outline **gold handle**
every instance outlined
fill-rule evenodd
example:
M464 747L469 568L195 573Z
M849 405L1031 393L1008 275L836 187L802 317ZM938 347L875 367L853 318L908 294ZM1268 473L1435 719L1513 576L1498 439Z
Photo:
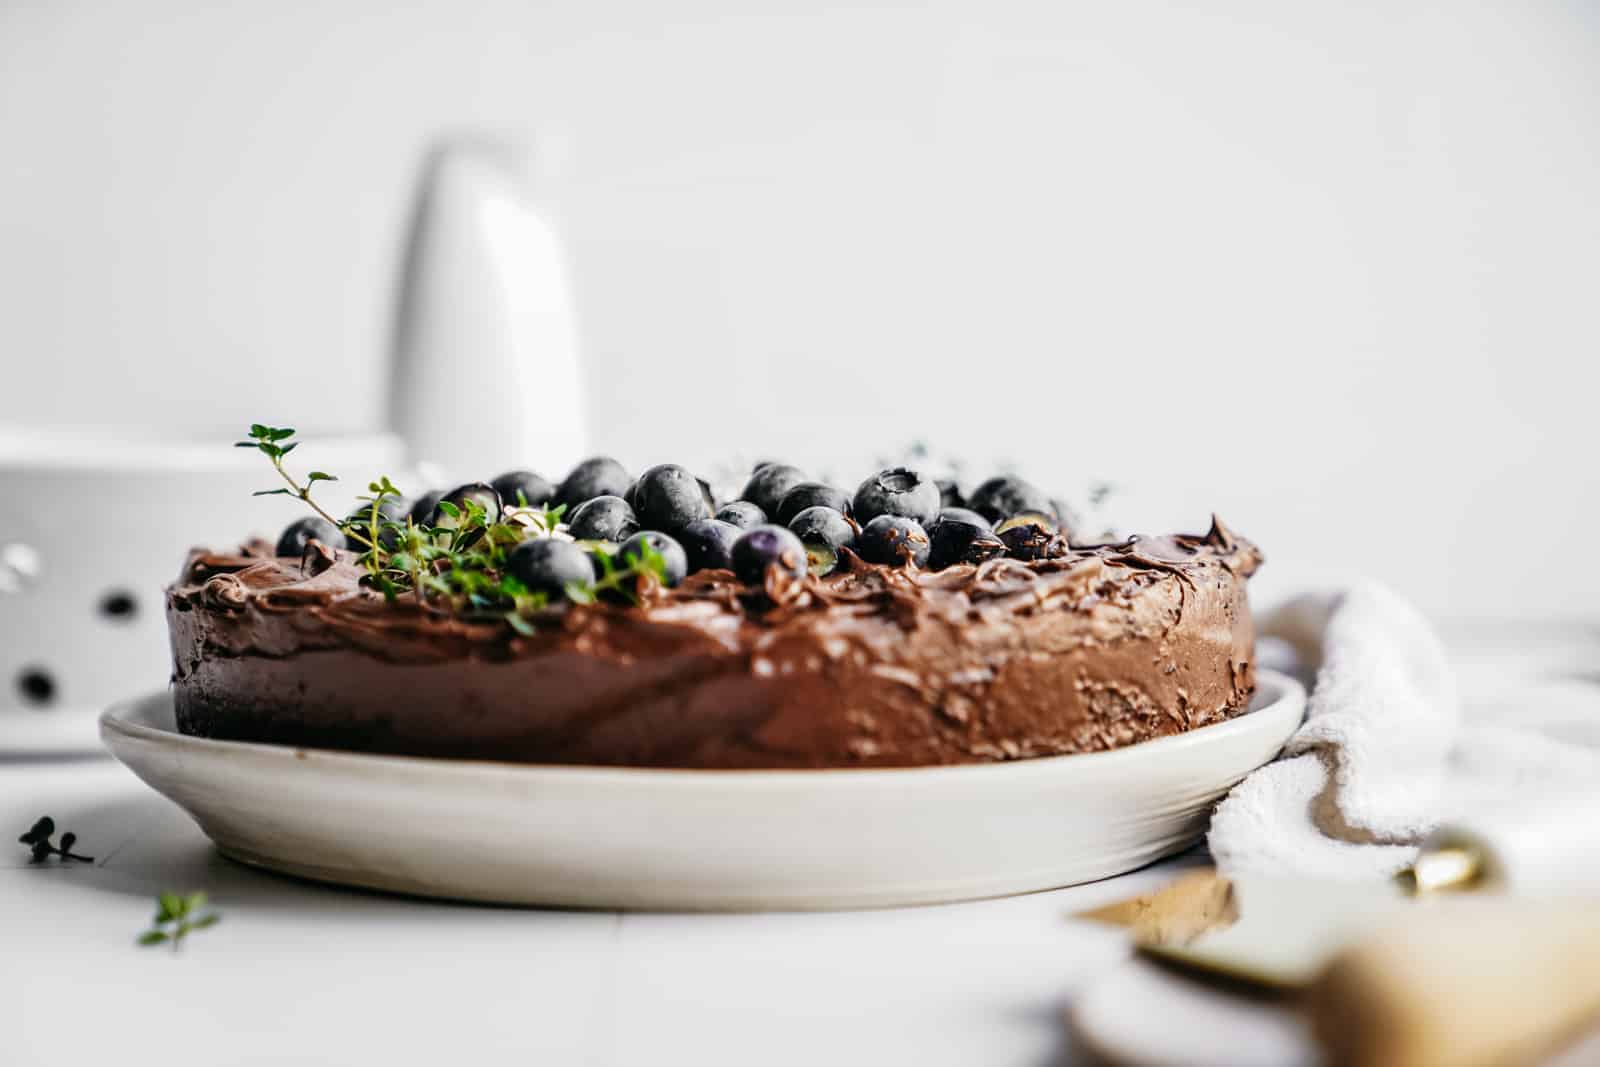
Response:
M1412 866L1398 873L1395 878L1406 892L1419 897L1442 893L1474 891L1489 883L1489 865L1482 849L1473 843L1462 841L1440 841L1421 851Z
M1593 1023L1600 1008L1600 909L1593 901L1533 902L1490 894L1437 901L1433 906L1413 910L1346 949L1307 991L1305 1002L1315 1032L1335 1067L1473 1067L1532 1062Z

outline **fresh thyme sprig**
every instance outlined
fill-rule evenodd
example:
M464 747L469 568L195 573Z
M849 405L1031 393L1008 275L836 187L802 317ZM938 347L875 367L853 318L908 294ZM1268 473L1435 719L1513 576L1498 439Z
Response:
M141 934L137 941L140 946L151 946L169 942L175 952L180 950L184 939L190 932L214 926L221 918L220 913L205 910L209 899L204 891L197 891L184 895L166 890L156 897L157 910L150 929Z
M533 509L523 497L493 522L482 504L474 500L439 502L440 525L422 524L407 516L402 522L384 516L383 502L404 496L386 475L368 484L368 494L358 498L363 506L353 517L337 521L311 497L314 486L321 481L337 481L333 475L314 470L302 485L285 467L283 460L297 445L293 429L254 424L238 447L254 448L266 455L288 487L261 491L254 495L283 495L298 498L339 529L360 549L356 562L366 571L365 583L392 601L408 595L421 604L469 619L501 620L524 636L534 632L530 617L551 607L547 594L531 591L507 569L511 551L524 541L541 537L568 536L562 524L566 506ZM602 572L597 582L568 585L565 599L586 605L606 596L632 600L640 577L647 574L664 581L667 562L649 544L619 563L598 543L586 543Z
M590 603L613 592L631 599L639 576L649 574L660 580L666 574L666 560L649 542L643 542L637 552L630 552L619 566L614 556L602 548L593 554L601 568L601 576L596 582L588 584L570 583L565 590L568 598L578 603Z
M297 447L299 442L289 441L296 432L293 428L279 428L257 423L250 426L247 440L236 442L235 447L257 449L268 457L287 487L257 491L254 496L283 495L292 496L301 500L326 521L343 529L346 535L369 549L373 549L377 535L374 527L371 538L332 516L312 498L312 489L318 481L337 481L337 477L318 470L310 471L303 486L285 468L283 459Z
M64 832L58 846L51 841L56 829L53 819L47 815L37 820L27 832L19 837L19 842L30 847L33 862L38 863L42 862L52 855L58 856L64 861L93 862L93 858L76 854L71 851L78 837L72 832Z

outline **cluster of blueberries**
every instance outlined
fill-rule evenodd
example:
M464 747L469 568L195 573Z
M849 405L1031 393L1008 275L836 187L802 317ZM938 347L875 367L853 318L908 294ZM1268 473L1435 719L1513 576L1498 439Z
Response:
M451 528L469 501L483 508L490 523L499 521L508 506L565 507L566 528L574 541L544 537L521 542L508 554L508 570L531 590L559 596L571 582L594 582L597 563L582 541L618 545L614 553L626 561L646 543L665 561L665 583L674 586L689 573L712 568L729 569L745 584L761 586L774 566L794 577L830 574L847 548L871 563L939 568L1004 556L1028 559L1064 552L1063 509L1041 490L1016 476L991 477L965 498L954 483L931 479L904 467L885 468L863 481L853 494L810 479L798 468L777 462L758 463L738 499L720 505L708 483L677 464L654 465L635 479L614 459L599 456L580 463L557 485L530 471L511 471L487 483L471 483L446 492L430 492L412 501L386 497L380 506L382 521ZM334 548L347 547L343 532L315 516L290 525L277 543L278 556L300 556L312 538ZM363 530L371 515L360 511L346 523Z

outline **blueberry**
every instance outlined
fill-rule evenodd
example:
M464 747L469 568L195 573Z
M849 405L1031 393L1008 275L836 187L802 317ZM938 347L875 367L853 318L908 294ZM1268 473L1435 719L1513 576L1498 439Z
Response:
M347 547L346 537L335 525L318 516L310 516L291 523L282 533L276 545L276 556L302 558L309 542L314 539L331 549L342 549Z
M475 505L484 511L486 526L499 522L502 510L500 497L493 487L485 483L469 483L451 490L443 495L435 506L428 524L439 529L454 530L465 524L469 516L469 505ZM459 514L453 517L443 509L444 503L453 506Z
M940 491L942 508L962 508L966 507L966 501L957 483L951 479L934 479Z
M1067 555L1069 550L1067 539L1054 531L1053 526L1047 526L1036 523L1023 521L1008 525L1002 524L1005 528L996 534L1006 547L1008 556L1022 560L1054 559Z
M639 478L636 484L634 506L642 527L674 534L692 520L712 517L713 509L709 509L700 482L686 469L672 463L650 467Z
M629 483L627 490L622 494L622 498L632 509L635 505L638 482L639 481L635 480Z
M556 496L556 486L541 476L529 470L516 470L500 475L490 483L506 507L520 506L544 507Z
M930 540L923 526L915 520L903 515L881 514L866 524L857 540L859 554L867 561L887 565L900 565L912 563L920 567L927 563L930 550Z
M865 480L858 489L854 499L854 518L862 524L883 515L897 515L912 519L920 526L931 524L940 510L940 491L935 483L916 472L903 467L883 470Z
M394 549L399 546L402 533L396 526L404 527L412 505L410 501L394 496L386 496L378 502L378 542L386 549ZM357 536L372 540L367 528L371 525L371 501L359 503L347 518L347 527L353 538Z
M832 507L816 505L801 510L788 524L788 529L799 538L805 549L810 573L819 576L829 574L837 567L841 548L856 546L857 529L842 512Z
M948 518L956 519L981 525L985 529L991 529L991 522L977 512L964 507L950 506L942 509L937 521L942 521Z
M669 587L678 585L688 573L688 564L685 550L676 539L658 531L650 530L637 533L624 542L618 551L619 558L625 564L631 563L635 558L640 557L644 546L648 545L661 555L664 565L663 584Z
M570 511L587 500L606 495L624 497L632 480L625 468L613 458L601 456L584 460L574 467L557 488L555 502L566 505Z
M777 516L782 499L794 487L806 481L806 476L798 468L780 463L768 463L758 468L752 475L741 494L741 498L756 504L769 517Z
M572 583L592 584L596 577L595 565L588 552L575 543L549 538L524 541L511 550L507 558L507 570L532 592L541 592L553 597L564 596L567 586Z
M985 481L969 497L968 506L982 514L992 522L997 522L1022 512L1030 512L1054 515L1054 505L1045 491L1016 476L1000 476Z
M741 529L748 529L767 523L767 514L758 506L746 500L737 500L722 506L716 513L716 518Z
M635 534L639 528L635 513L622 498L607 495L594 498L582 504L573 512L569 521L569 533L576 539L622 542Z
M777 523L788 526L800 512L815 506L827 507L844 515L851 514L851 504L849 496L841 490L818 482L801 482L782 497L777 514Z
M735 574L745 585L764 586L769 569L775 567L795 578L805 576L807 569L807 557L804 546L792 532L780 526L767 524L756 526L744 532L732 548L732 563Z
M678 538L686 554L690 573L708 569L731 569L731 550L743 531L730 523L716 519L697 519L687 524L678 534Z
M444 494L443 490L430 490L417 497L411 506L409 517L414 524L420 526L428 524L432 517L435 507Z
M928 531L930 541L929 564L933 569L941 569L957 563L977 563L1006 554L1007 547L991 530L987 521L975 513L959 508L950 508L941 513L939 520Z

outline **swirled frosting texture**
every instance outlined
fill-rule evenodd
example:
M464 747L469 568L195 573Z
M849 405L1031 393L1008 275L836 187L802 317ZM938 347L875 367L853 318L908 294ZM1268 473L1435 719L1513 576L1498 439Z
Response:
M1055 551L1054 557L1027 562L1003 559L932 572L875 566L850 557L836 574L747 590L724 571L701 572L673 590L650 589L639 606L566 606L536 620L535 636L520 636L498 621L464 621L406 600L390 603L359 585L360 570L348 558L276 559L260 544L227 556L195 551L168 596L178 723L183 732L202 736L381 752L528 762L710 768L800 768L971 763L1103 750L1218 722L1244 710L1254 687L1253 635L1244 582L1262 560L1255 547L1215 521L1207 535L1159 537Z

